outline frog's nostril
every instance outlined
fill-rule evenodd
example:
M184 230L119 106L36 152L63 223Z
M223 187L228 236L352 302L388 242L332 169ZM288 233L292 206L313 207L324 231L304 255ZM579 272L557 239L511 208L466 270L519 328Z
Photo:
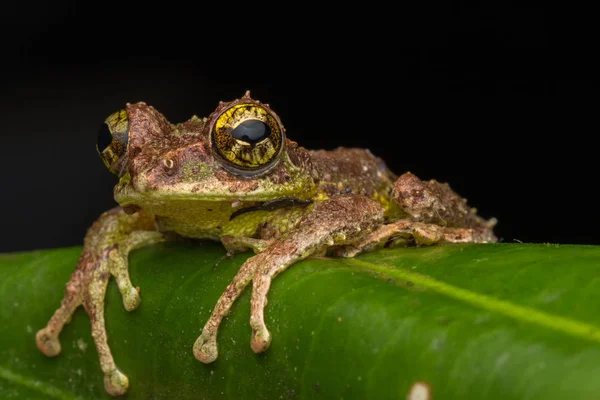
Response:
M167 159L163 160L164 167L167 169L172 169L174 165L174 161L171 159Z
M162 160L162 168L165 173L166 174L170 176L175 174L176 172L177 174L177 162L176 158L175 160L171 158L166 158Z
M173 175L176 171L176 164L174 160L169 158L170 159L165 159L162 161L163 167L163 169L167 175Z

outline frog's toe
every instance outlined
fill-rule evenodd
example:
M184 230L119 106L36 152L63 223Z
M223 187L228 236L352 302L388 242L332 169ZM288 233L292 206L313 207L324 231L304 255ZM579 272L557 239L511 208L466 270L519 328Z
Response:
M37 332L36 337L36 344L39 350L47 356L52 357L56 356L60 353L61 349L61 345L59 340L57 336L53 334L48 328L44 328Z
M261 353L267 350L271 343L271 335L267 328L262 324L253 324L251 320L252 331L251 344L252 350L256 353Z
M141 298L139 294L141 288L137 287L131 287L126 291L124 291L122 297L124 306L127 311L131 311L135 310L139 306L141 302Z
M128 377L119 370L115 369L112 373L105 375L104 380L105 388L106 392L113 396L119 396L123 395L127 392L129 384Z
M218 356L218 350L216 341L216 337L212 336L205 335L202 333L198 338L194 344L193 348L194 356L200 361L206 364L214 362Z

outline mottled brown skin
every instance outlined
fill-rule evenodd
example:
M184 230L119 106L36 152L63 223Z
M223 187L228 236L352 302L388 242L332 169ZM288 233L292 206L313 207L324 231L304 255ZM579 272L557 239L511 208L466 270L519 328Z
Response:
M180 124L171 124L155 109L143 103L127 104L128 144L115 143L108 166L111 171L119 171L120 180L115 189L115 198L120 206L102 215L88 231L79 263L68 284L63 301L45 328L37 333L37 345L48 357L60 353L59 333L77 307L83 304L90 317L93 337L98 350L107 392L113 395L125 394L129 380L116 366L109 347L104 322L104 296L108 280L113 274L121 291L125 308L130 311L140 304L139 290L131 285L127 269L127 254L134 249L178 236L219 240L230 252L251 249L258 253L243 264L216 304L210 317L193 347L194 356L207 364L218 358L217 333L221 321L248 284L252 282L252 292L250 324L252 328L251 347L255 352L263 352L270 346L271 336L264 322L267 295L272 279L294 263L312 255L332 254L348 257L382 246L427 245L439 243L490 242L497 240L492 231L495 220L485 221L445 184L434 181L423 182L409 172L397 178L381 161L367 150L342 148L331 151L308 151L287 138L280 120L268 106L252 99L248 93L241 98L220 105L207 119L194 118ZM214 125L222 113L239 104L251 110L260 107L271 115L280 127L281 146L274 159L242 171L215 150L212 139ZM126 151L117 160L114 155L126 147Z
M467 206L467 200L462 198L451 189L447 183L440 183L434 180L424 182L411 173L405 173L395 182L392 197L402 208L408 212L412 220L427 223L433 223L441 226L469 228L480 230L484 233L491 234L491 228L497 223L495 219L487 221L477 215L476 210ZM494 239L490 236L490 241Z

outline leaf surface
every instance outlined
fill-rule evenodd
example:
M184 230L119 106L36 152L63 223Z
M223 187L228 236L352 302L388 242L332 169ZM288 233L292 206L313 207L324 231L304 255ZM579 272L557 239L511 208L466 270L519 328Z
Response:
M225 252L220 245L202 242L157 245L136 251L129 257L132 282L141 287L142 305L130 314L124 310L116 284L111 280L107 295L106 320L109 340L117 365L130 379L129 399L350 398L404 399L414 385L428 389L433 399L472 398L501 399L595 399L600 397L600 246L510 244L438 246L374 251L352 259L308 259L293 266L273 280L265 319L274 339L270 349L260 356L250 350L249 304L250 290L246 290L223 323L219 334L219 360L207 366L194 359L191 348L217 299L249 253L221 260ZM80 247L0 255L0 398L29 399L87 399L110 398L104 391L103 382L86 312L81 307L61 334L62 352L57 358L46 358L35 347L35 332L44 325L62 300L64 286L78 261Z

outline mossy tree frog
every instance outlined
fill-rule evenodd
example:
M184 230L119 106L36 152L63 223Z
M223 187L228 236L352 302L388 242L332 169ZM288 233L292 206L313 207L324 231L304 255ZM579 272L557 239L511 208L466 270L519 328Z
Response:
M267 295L272 279L294 263L312 255L328 254L347 257L382 246L430 245L441 243L496 242L492 229L496 220L486 221L447 185L433 180L425 182L408 172L397 178L381 160L365 149L306 150L287 138L279 117L269 106L251 98L248 92L232 102L222 102L208 118L193 117L184 123L173 124L152 107L142 102L133 104L107 118L99 134L98 151L107 168L120 178L113 192L119 206L104 213L88 230L79 262L67 285L64 299L46 326L36 334L37 347L46 355L55 356L61 351L58 335L77 307L83 304L89 316L107 392L113 395L123 395L128 389L128 378L117 368L107 341L104 317L104 298L109 278L114 275L127 310L132 311L140 304L139 289L132 285L128 271L128 253L135 249L179 236L221 241L229 252L253 249L256 254L245 262L219 299L198 338L190 349L201 363L212 363L217 357L217 334L220 323L242 291L252 282L250 326L252 331L250 343L254 352L265 352L271 343L271 335L263 321Z

